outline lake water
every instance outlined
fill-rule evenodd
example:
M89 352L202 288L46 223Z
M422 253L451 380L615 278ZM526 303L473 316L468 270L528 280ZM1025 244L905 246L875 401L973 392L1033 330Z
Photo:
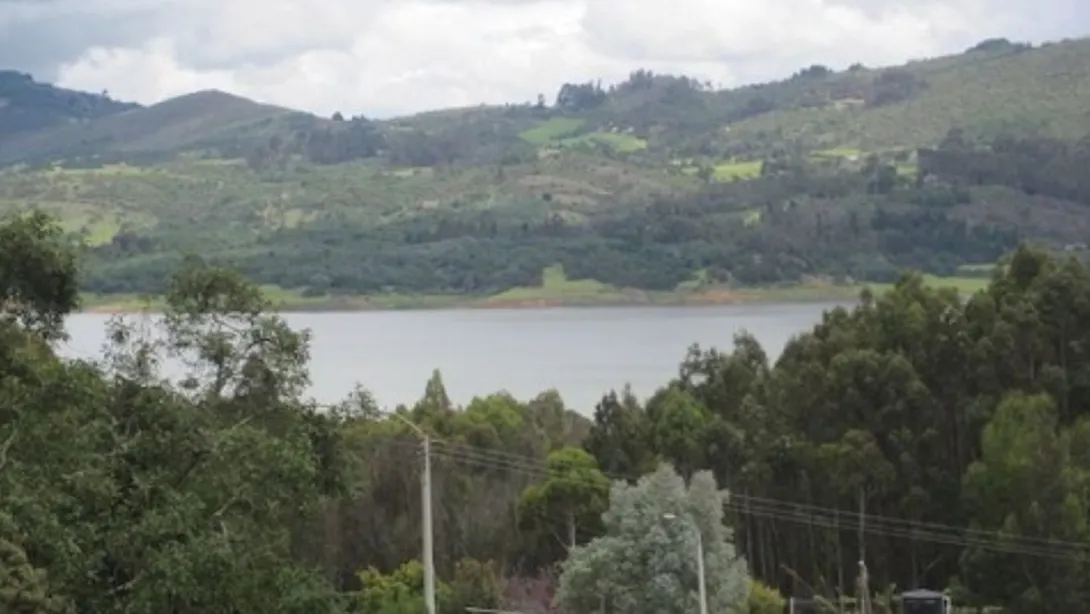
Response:
M642 399L674 376L689 344L730 349L735 332L749 330L774 360L790 337L809 329L833 303L702 307L528 309L522 310L466 310L288 314L284 316L293 327L312 330L310 395L323 404L341 400L359 383L371 391L384 408L418 400L433 369L440 370L451 398L462 405L475 396L505 390L525 400L547 389L557 388L570 408L589 414L603 394L629 383ZM73 357L90 358L99 356L105 339L106 314L77 314L67 321L70 338L62 353Z

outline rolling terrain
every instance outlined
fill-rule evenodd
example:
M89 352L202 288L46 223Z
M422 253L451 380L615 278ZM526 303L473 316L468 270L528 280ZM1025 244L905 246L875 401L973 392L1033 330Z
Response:
M619 84L566 83L551 101L443 110L378 122L360 116L323 118L214 91L198 92L145 107L41 84L18 72L0 75L0 213L45 210L88 246L84 286L91 305L124 305L138 295L159 293L169 273L188 254L239 268L289 306L343 308L477 304L489 306L618 303L691 303L851 295L861 282L888 284L905 268L920 269L939 282L972 290L993 264L1023 240L1078 253L1090 231L1090 181L1082 177L1090 162L1090 39L1032 46L990 39L961 54L884 68L810 66L781 81L721 91L692 79L637 70Z

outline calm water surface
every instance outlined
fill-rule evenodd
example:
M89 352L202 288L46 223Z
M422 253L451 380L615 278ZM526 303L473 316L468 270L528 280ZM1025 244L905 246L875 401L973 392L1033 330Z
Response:
M286 319L294 327L312 330L311 395L323 404L341 400L358 382L370 390L384 407L418 400L433 369L440 369L451 398L463 404L475 396L505 390L524 400L552 387L558 390L571 408L589 414L604 392L630 384L642 398L673 377L688 345L695 343L729 350L735 333L746 329L760 341L773 360L791 337L808 329L820 319L822 311L836 305L829 303L751 306L630 308L583 308L527 310L473 310L286 314ZM78 314L68 321L69 340L65 354L91 359L101 354L108 315Z

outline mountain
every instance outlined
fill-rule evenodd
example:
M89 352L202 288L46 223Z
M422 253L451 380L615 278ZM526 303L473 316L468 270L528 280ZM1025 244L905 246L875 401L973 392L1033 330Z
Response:
M209 147L222 149L258 135L268 136L282 130L292 119L307 122L310 115L275 106L260 104L241 97L217 91L203 91L177 97L148 107L130 106L85 122L55 123L40 130L22 131L0 148L0 164L34 161L51 161L83 157L125 156L148 156Z
M9 70L0 70L0 143L7 142L11 136L55 127L97 119L139 108L137 104L114 101L105 94L97 95L60 88L37 82L29 75Z
M1090 39L1033 46L992 38L960 54L883 68L809 66L780 81L721 91L691 78L635 71L621 84L567 83L550 101L434 111L390 120L318 117L218 92L197 92L144 108L84 94L98 103L71 115L42 113L22 124L10 119L0 149L0 211L47 210L88 243L87 291L114 296L157 291L185 253L240 268L274 292L311 305L443 304L476 296L498 304L730 300L772 285L832 292L860 281L889 282L906 266L949 278L987 275L987 266L1025 240L1077 253L1090 233L1090 146ZM62 98L63 91L22 78L16 86Z

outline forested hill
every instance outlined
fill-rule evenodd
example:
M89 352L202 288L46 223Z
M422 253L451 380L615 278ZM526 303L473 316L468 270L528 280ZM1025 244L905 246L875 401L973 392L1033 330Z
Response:
M736 295L747 287L792 284L819 288L892 280L906 266L946 278L978 276L1021 241L1032 240L1052 249L1080 250L1090 230L1086 135L1090 133L1090 39L1033 46L992 38L960 54L884 68L809 66L780 81L721 91L692 78L636 70L621 84L569 83L536 101L436 111L382 122L341 112L325 119L215 91L198 92L146 107L124 105L99 95L87 110L27 115L26 92L61 92L18 75L0 90L0 120L11 126L0 144L0 211L46 210L89 245L83 290L109 296L162 291L169 272L189 253L239 268L268 290L293 301L349 305L365 294L373 304L432 302L465 296L503 302L646 301Z
M7 143L17 135L100 118L139 108L140 105L115 101L107 93L93 94L64 89L36 82L31 75L9 70L0 70L0 143Z

